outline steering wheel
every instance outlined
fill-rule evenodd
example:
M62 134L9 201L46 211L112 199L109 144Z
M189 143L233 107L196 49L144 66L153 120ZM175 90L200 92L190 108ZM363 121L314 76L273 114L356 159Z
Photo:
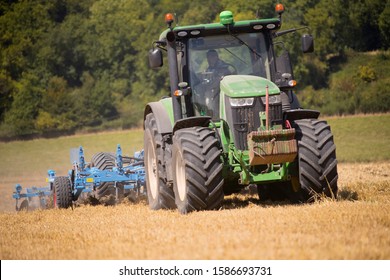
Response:
M203 71L205 72L201 72L200 74L202 78L202 83L206 83L206 84L211 82L214 78L215 73L211 71Z

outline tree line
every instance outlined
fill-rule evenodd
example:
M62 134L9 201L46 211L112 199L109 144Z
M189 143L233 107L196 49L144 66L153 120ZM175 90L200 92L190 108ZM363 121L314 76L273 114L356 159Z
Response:
M156 71L149 69L147 55L152 43L166 27L164 20L165 13L174 11L179 25L216 22L221 11L230 10L235 14L235 20L252 19L256 17L275 17L274 7L277 1L265 0L191 0L178 1L155 0L0 0L0 138L39 134L71 132L86 127L91 129L128 128L139 125L145 103L168 94L169 83L167 70ZM282 39L291 52L296 78L301 80L301 88L311 85L315 90L329 86L329 75L332 70L332 58L342 58L347 50L362 52L381 49L386 51L390 45L390 2L381 0L282 0L286 10L283 16L283 29L307 25L315 38L315 54L308 58L301 55L297 38L289 35Z

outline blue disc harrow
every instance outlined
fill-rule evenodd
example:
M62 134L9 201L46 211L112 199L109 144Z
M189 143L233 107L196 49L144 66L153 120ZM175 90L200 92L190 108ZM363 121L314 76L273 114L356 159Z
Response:
M146 196L144 157L144 150L135 152L133 157L123 157L121 147L118 143L114 162L112 168L101 169L86 162L83 149L80 145L76 159L72 160L72 169L69 170L67 176L57 176L54 170L48 170L47 185L44 187L29 187L24 190L20 184L16 184L13 197L16 201L16 211L29 209L33 203L35 207L44 208L48 208L52 207L61 208L70 208L80 198L82 194L89 194L93 196L100 187L107 184L115 190L115 202L119 201L121 196L125 196L131 193L133 197Z

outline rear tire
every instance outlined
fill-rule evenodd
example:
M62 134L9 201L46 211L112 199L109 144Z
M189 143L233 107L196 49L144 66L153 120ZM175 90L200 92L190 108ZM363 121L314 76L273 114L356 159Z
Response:
M220 144L213 130L203 127L193 127L180 130L175 133L173 140L173 149L172 162L175 199L178 210L182 214L200 210L210 210L219 208L224 197L223 186L224 182L222 174L223 165L220 156Z
M338 190L337 182L338 176L337 170L336 149L330 127L326 121L314 119L304 119L302 120L296 120L293 125L296 130L296 137L298 145L298 155L297 159L299 174L300 192L302 195L301 199L308 201L313 201L317 195L325 195L336 199Z
M53 186L54 188L53 193L54 191L54 196L53 200L55 208L68 208L72 206L72 189L71 182L69 178L64 176L59 176L61 177L56 177L54 180Z
M151 113L146 116L145 122L144 141L144 150L145 152L144 159L146 178L147 196L150 209L154 210L165 209L171 209L175 208L175 200L173 190L168 186L167 181L166 169L164 163L164 151L162 147L163 143L162 135L158 133L156 119L153 113Z

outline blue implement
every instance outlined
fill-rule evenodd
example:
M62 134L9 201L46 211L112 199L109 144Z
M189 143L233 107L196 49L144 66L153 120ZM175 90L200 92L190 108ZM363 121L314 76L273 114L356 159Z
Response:
M119 191L125 195L131 192L137 196L142 196L146 195L144 159L144 150L135 152L133 157L125 157L130 162L124 163L121 146L118 143L115 159L115 166L111 169L103 170L93 166L85 161L84 151L81 145L78 149L78 154L77 159L73 161L71 169L66 177L57 177L55 170L48 170L47 187L35 187L27 188L25 193L22 192L23 188L20 184L16 184L13 196L16 201L16 210L28 209L32 199L35 197L39 197L39 204L40 208L48 208L48 198L52 198L54 207L62 208L66 208L74 202L77 201L82 193L94 193L99 186L106 183L110 183L114 185L116 192L116 201L118 201ZM19 202L24 199L22 203Z

